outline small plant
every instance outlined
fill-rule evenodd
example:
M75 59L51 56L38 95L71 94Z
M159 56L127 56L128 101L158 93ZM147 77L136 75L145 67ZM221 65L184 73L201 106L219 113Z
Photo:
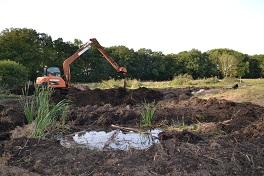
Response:
M205 116L201 115L202 114L197 114L195 117L196 119L200 121L204 121L205 120Z
M145 127L149 128L152 127L152 119L154 115L156 108L158 104L159 103L155 104L155 100L153 103L147 103L146 101L144 102L143 103L144 109L142 110L141 115L141 127Z

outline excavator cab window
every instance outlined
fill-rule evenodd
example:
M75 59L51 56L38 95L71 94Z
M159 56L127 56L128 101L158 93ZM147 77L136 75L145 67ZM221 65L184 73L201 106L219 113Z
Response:
M52 76L57 76L61 77L61 73L59 68L57 67L49 67L49 69L48 67L46 71L44 71L44 75L47 76L49 74L54 75Z

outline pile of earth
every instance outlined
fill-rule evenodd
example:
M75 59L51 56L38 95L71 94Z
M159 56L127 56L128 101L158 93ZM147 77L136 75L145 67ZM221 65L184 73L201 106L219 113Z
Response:
M214 98L206 100L195 97L193 93L202 89L213 89L206 87L187 87L185 88L177 88L155 89L141 88L133 90L118 88L103 90L97 89L93 90L83 89L67 95L54 96L52 99L55 104L64 98L70 100L70 111L67 117L67 124L72 131L110 129L112 124L127 127L138 128L141 122L141 114L147 105L156 108L152 123L155 126L165 130L159 134L160 142L154 144L147 149L139 150L131 148L127 151L117 150L102 151L89 149L81 147L67 148L62 146L56 138L38 139L25 137L11 138L12 131L18 126L22 128L27 124L22 107L17 99L0 101L0 130L1 150L0 175L127 175L264 175L264 107L248 103L238 103ZM180 127L185 130L177 131Z

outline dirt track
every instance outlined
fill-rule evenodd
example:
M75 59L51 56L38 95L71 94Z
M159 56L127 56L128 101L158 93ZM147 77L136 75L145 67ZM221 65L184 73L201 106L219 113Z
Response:
M23 138L10 139L11 132L17 125L22 127L26 124L26 120L18 100L0 101L0 122L1 156L0 175L127 175L252 175L264 175L264 107L248 103L237 103L224 100L213 99L203 100L193 96L192 92L202 89L189 87L178 89L153 89L141 88L134 90L127 90L122 88L105 90L83 90L67 96L55 97L52 101L57 102L62 99L66 98L71 100L71 108L67 121L73 131L107 129L111 128L111 124L135 128L139 126L141 114L143 107L142 102L159 102L153 120L153 124L163 129L173 126L185 125L185 127L198 126L196 132L189 133L188 131L179 132L173 131L164 131L159 136L161 141L147 149L141 150L131 149L127 151L114 150L106 151L101 151L78 147L68 148L61 146L60 141L53 139L41 139Z

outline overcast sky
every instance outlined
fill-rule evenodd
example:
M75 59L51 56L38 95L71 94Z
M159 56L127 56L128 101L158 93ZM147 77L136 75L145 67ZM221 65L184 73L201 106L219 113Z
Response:
M192 49L197 49L203 52L213 49L220 48L229 48L249 55L260 54L264 54L264 0L75 0L0 0L0 32L6 28L29 28L34 29L38 32L47 34L51 36L53 40L61 37L65 41L73 42L75 38L79 39L86 43L91 38L95 38L105 47L122 45L127 47L136 51L141 48L151 49L153 51L160 51L165 54L175 53L176 54L182 51L188 51Z

